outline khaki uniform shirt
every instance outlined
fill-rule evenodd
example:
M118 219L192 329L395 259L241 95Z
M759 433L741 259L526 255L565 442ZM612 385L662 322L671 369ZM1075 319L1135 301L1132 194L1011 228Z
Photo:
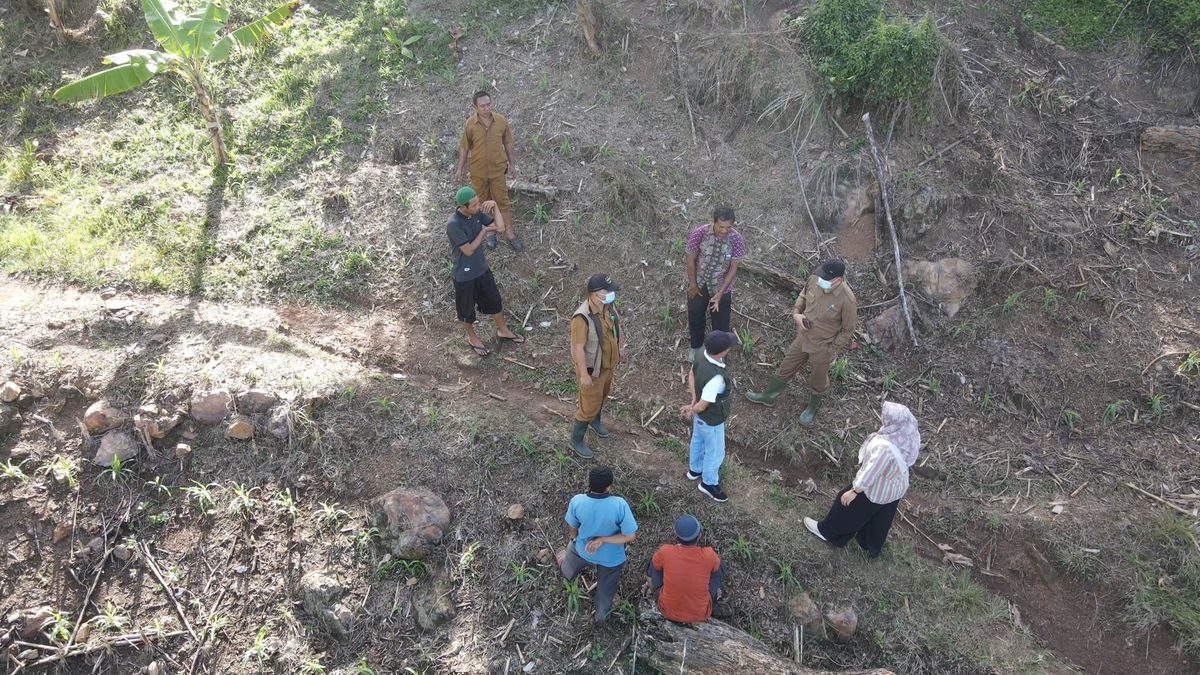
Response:
M486 126L479 118L478 114L473 114L466 120L460 144L460 149L466 149L469 154L468 164L471 175L477 178L494 178L504 176L507 165L507 156L504 147L513 143L511 130L504 115L493 111L491 126Z
M794 306L794 313L806 315L812 326L798 333L803 337L803 352L808 353L823 353L827 351L845 351L853 337L857 318L857 302L855 296L845 280L829 293L817 286L817 275L811 275L807 281Z

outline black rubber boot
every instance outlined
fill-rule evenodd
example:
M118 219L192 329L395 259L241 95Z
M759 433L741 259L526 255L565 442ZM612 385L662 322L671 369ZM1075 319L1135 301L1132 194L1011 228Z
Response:
M799 417L799 421L803 426L811 425L813 422L823 396L819 394L810 394L808 405Z
M588 424L587 422L575 421L573 423L570 439L570 446L572 450L581 457L585 459L591 459L594 455L593 451L585 444L584 440Z
M590 425L594 432L601 438L607 438L610 434L608 428L604 426L601 420L601 413L597 413L597 415Z

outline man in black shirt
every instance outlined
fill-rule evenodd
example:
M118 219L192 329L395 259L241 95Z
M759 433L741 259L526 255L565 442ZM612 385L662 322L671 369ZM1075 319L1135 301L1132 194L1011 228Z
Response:
M453 262L452 274L455 286L455 301L458 320L464 323L470 345L479 356L485 356L491 352L475 331L476 309L492 318L497 325L497 337L519 343L524 342L524 338L512 332L506 325L502 309L502 300L494 278L488 266L483 247L484 240L488 236L504 230L503 216L492 199L481 203L472 187L461 187L456 194L457 209L446 224Z

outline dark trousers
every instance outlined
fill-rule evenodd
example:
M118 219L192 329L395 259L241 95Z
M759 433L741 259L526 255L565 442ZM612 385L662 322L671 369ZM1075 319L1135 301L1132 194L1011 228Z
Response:
M706 333L706 322L709 314L708 305L712 296L707 285L701 285L698 297L688 299L687 305L690 345L693 350L702 346ZM718 311L712 314L712 330L717 331L730 331L731 299L731 293L722 294L718 307Z
M880 554L896 513L899 500L883 505L872 503L864 493L857 496L848 508L842 505L839 497L852 487L848 486L838 493L828 514L818 525L818 529L830 544L839 547L847 545L852 537L872 557L876 557Z
M615 567L608 567L591 563L579 556L575 549L575 542L571 540L566 548L564 559L560 564L560 568L567 580L572 581L588 566L596 567L597 585L594 592L593 601L595 621L600 622L606 621L612 610L614 601L619 585L621 571L624 567L624 563Z

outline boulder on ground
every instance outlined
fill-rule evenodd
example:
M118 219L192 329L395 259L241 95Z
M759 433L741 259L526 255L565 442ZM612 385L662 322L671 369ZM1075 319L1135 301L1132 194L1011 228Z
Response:
M254 414L266 412L272 408L278 400L274 393L264 390L256 389L252 389L241 393L237 397L237 406L239 411L243 413Z
M412 560L425 558L435 546L441 543L444 532L449 528L451 517L450 510L442 499L428 489L401 487L383 495L372 502L372 524L379 529L383 543L396 558Z
M253 437L254 433L254 427L250 418L244 415L236 415L230 422L226 429L225 434L227 438L237 440L247 440Z
M347 591L335 577L325 571L315 570L307 573L301 578L298 589L302 606L339 640L347 635L346 617L352 618L348 611L337 602Z
M922 261L912 261L904 263L905 281L937 303L946 316L952 318L956 315L962 304L974 291L977 283L975 266L968 261L958 258L946 258L934 262Z
M225 418L233 398L227 390L214 390L205 392L194 392L190 402L190 411L193 418L204 424L216 424Z
M111 405L107 400L102 399L95 402L85 411L84 424L89 434L97 434L105 432L125 424L129 416L122 410Z
M509 506L506 512L506 518L510 521L516 522L522 520L525 515L525 507L519 503L514 503Z
M851 608L845 608L843 609L829 612L825 614L825 619L834 631L836 640L841 643L847 642L856 634L858 626L858 619L855 611Z
M183 443L178 443L175 448L175 455L178 460L184 460L192 454L193 450L189 444Z
M417 623L423 630L432 631L454 617L456 610L452 597L453 586L440 577L435 583L429 584L419 589L414 595L413 602Z
M823 618L821 611L808 593L802 592L790 596L788 604L790 614L797 624L803 625L810 635L821 630Z
M267 426L268 433L280 441L284 441L288 439L292 432L293 426L293 420L290 408L286 404L282 404L275 407L272 411Z
M151 439L159 439L165 437L180 422L180 414L169 412L154 404L140 406L133 418L134 427L144 433Z
M907 331L901 306L897 303L866 323L870 339L888 352L907 341Z
M104 467L110 467L114 458L118 458L124 463L136 457L140 451L140 446L129 431L114 430L105 434L101 440L100 447L92 461L97 465Z
M904 204L898 213L893 211L898 234L905 242L911 242L920 238L930 231L948 208L950 201L944 194L931 186L924 186L909 197L899 195Z
M14 382L10 381L6 381L3 385L0 385L0 402L11 403L21 396L21 387Z

